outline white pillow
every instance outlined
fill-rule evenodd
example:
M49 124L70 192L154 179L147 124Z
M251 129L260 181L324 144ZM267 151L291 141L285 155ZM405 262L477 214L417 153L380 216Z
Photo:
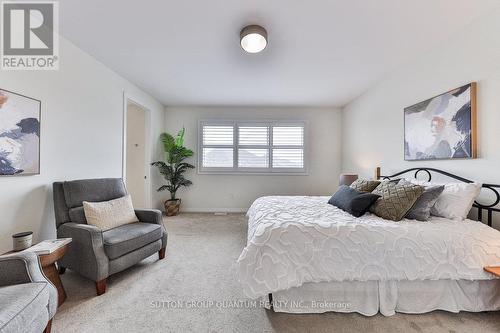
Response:
M411 182L423 186L428 186L443 185L445 186L444 190L438 198L431 210L431 215L442 217L460 221L466 219L468 214L471 209L475 199L477 198L481 190L482 184L480 183L446 183L442 184L425 182L412 179Z
M113 200L102 202L90 202L84 201L83 206L86 219L89 225L93 225L104 231L126 224L137 222L139 221L136 215L132 203L131 195L126 195L126 196Z

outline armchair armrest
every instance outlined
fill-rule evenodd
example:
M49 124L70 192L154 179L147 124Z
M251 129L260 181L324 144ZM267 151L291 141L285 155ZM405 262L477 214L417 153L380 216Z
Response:
M48 282L48 281L43 274L40 267L38 257L35 253L27 251L8 255L0 257L0 287L3 286L35 282Z
M160 210L152 209L146 209L142 210L135 210L135 213L141 223L142 222L156 224L158 224L162 225L163 224L162 213Z
M39 259L37 253L26 251L0 257L0 287L9 285L13 285L27 283L33 283L40 282L47 283L49 292L49 297L48 310L49 318L52 318L56 313L58 301L58 294L55 286L46 278L41 269Z
M58 229L58 237L72 237L72 242L67 252L60 262L62 266L67 267L78 272L82 275L94 281L100 281L108 276L109 260L105 253L102 234L102 231L96 227L91 225L69 222L61 225Z
M168 237L168 235L165 227L163 224L163 218L162 213L160 210L152 209L148 209L146 210L135 210L136 215L138 218L140 222L156 224L160 225L163 231L162 240L162 249L166 248Z

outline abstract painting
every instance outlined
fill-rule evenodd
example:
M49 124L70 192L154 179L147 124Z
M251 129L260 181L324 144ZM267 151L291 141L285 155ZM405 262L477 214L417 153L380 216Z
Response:
M0 89L0 176L5 175L31 175L40 173L40 114L41 102L35 99L31 98L5 90Z
M405 137L404 144L405 160L461 159L466 158L476 158L476 83L471 83L406 108L404 109Z

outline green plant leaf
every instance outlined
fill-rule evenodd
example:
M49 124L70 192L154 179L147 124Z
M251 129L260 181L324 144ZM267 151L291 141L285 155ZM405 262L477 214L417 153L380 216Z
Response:
M165 161L157 161L150 164L157 168L159 172L164 178L166 180L166 184L161 186L157 191L169 191L172 199L175 199L176 193L180 187L192 185L192 182L184 177L184 173L191 169L195 169L195 166L189 163L185 162L185 160L193 156L194 152L191 150L183 146L184 142L185 128L183 127L178 133L175 140L173 136L167 133L163 133L160 135L160 139L163 144L165 155Z
M164 148L165 156L166 156L166 160L169 160L172 149L175 147L175 141L172 135L171 135L167 133L162 133L160 136L160 138L163 144Z
M185 129L184 127L178 132L175 143L177 145L175 146L182 147L184 144L184 139Z
M168 188L168 186L166 185L162 185L161 187L156 190L159 192L169 189Z

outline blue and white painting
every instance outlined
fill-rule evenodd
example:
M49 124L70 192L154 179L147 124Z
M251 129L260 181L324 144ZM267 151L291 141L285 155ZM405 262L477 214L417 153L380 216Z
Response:
M22 175L39 174L40 168L39 164L40 160L40 101L5 90L0 89L0 176L5 175Z
M404 112L405 126L405 160L423 160L442 159L475 158L474 135L475 130L473 118L475 114L473 102L475 98L475 84L469 84L406 108Z

